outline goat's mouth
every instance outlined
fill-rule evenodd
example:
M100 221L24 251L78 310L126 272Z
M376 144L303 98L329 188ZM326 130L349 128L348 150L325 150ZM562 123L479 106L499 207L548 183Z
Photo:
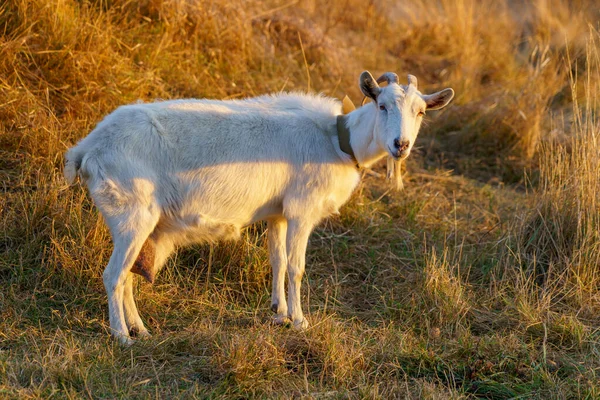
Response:
M409 155L410 154L410 150L393 150L388 145L388 151L391 157L398 161L398 160L402 160L406 159Z

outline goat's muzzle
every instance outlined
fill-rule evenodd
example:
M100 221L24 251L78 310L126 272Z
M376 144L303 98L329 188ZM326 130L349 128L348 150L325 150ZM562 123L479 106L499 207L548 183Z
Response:
M394 146L396 154L394 155L399 158L406 156L409 148L410 146L410 141L408 140L401 140L397 137L394 141Z

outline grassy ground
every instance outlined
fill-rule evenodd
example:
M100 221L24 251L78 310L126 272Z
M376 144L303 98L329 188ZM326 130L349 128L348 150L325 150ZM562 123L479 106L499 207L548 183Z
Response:
M593 1L542 0L481 2L472 0L399 2L344 0L324 7L317 1L169 0L126 1L12 0L0 6L0 398L186 398L190 397L403 398L600 398L600 128L598 118L600 71L599 9ZM109 233L82 187L67 188L61 174L64 152L116 106L141 99L197 97L236 98L283 90L311 90L340 98L347 93L358 103L357 77L363 69L415 74L424 92L452 86L458 97L448 109L429 118L405 170L405 192L390 192L381 178L383 165L370 172L339 216L323 222L310 238L303 302L311 327L303 333L271 325L269 306L270 272L264 225L249 227L240 242L182 249L168 264L153 286L140 281L136 288L139 309L154 337L124 349L109 339L106 301L101 275L112 250Z

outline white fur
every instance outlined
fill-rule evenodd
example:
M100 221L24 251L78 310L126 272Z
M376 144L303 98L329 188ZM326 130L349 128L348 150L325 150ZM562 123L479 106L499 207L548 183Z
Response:
M132 294L131 269L145 241L151 238L157 247L153 269L158 271L175 248L191 243L236 238L243 227L261 220L268 220L268 237L273 276L272 305L279 323L290 317L295 327L302 328L307 326L300 304L300 285L305 267L305 255L308 238L314 226L323 218L337 211L348 199L359 181L360 174L351 158L339 149L335 120L342 110L338 101L321 96L301 94L280 94L235 101L181 100L122 106L105 118L89 135L67 152L65 176L70 183L79 175L86 183L111 232L115 248L103 276L108 296L111 332L125 343L130 342L129 329L144 335L148 334L138 314ZM381 89L379 99L389 105L389 118L383 118L372 103L350 113L348 120L352 145L359 163L368 166L389 153L390 139L400 136L398 120L409 109L399 107L406 97L405 90L396 85ZM289 279L288 300L285 299L284 282L286 271ZM406 135L413 142L417 131Z

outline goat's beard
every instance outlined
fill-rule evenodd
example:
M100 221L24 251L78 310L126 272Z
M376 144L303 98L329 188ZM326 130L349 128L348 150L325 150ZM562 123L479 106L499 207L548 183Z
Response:
M387 167L386 180L392 185L393 189L399 191L404 189L402 178L402 159L396 159L391 156L387 156Z

